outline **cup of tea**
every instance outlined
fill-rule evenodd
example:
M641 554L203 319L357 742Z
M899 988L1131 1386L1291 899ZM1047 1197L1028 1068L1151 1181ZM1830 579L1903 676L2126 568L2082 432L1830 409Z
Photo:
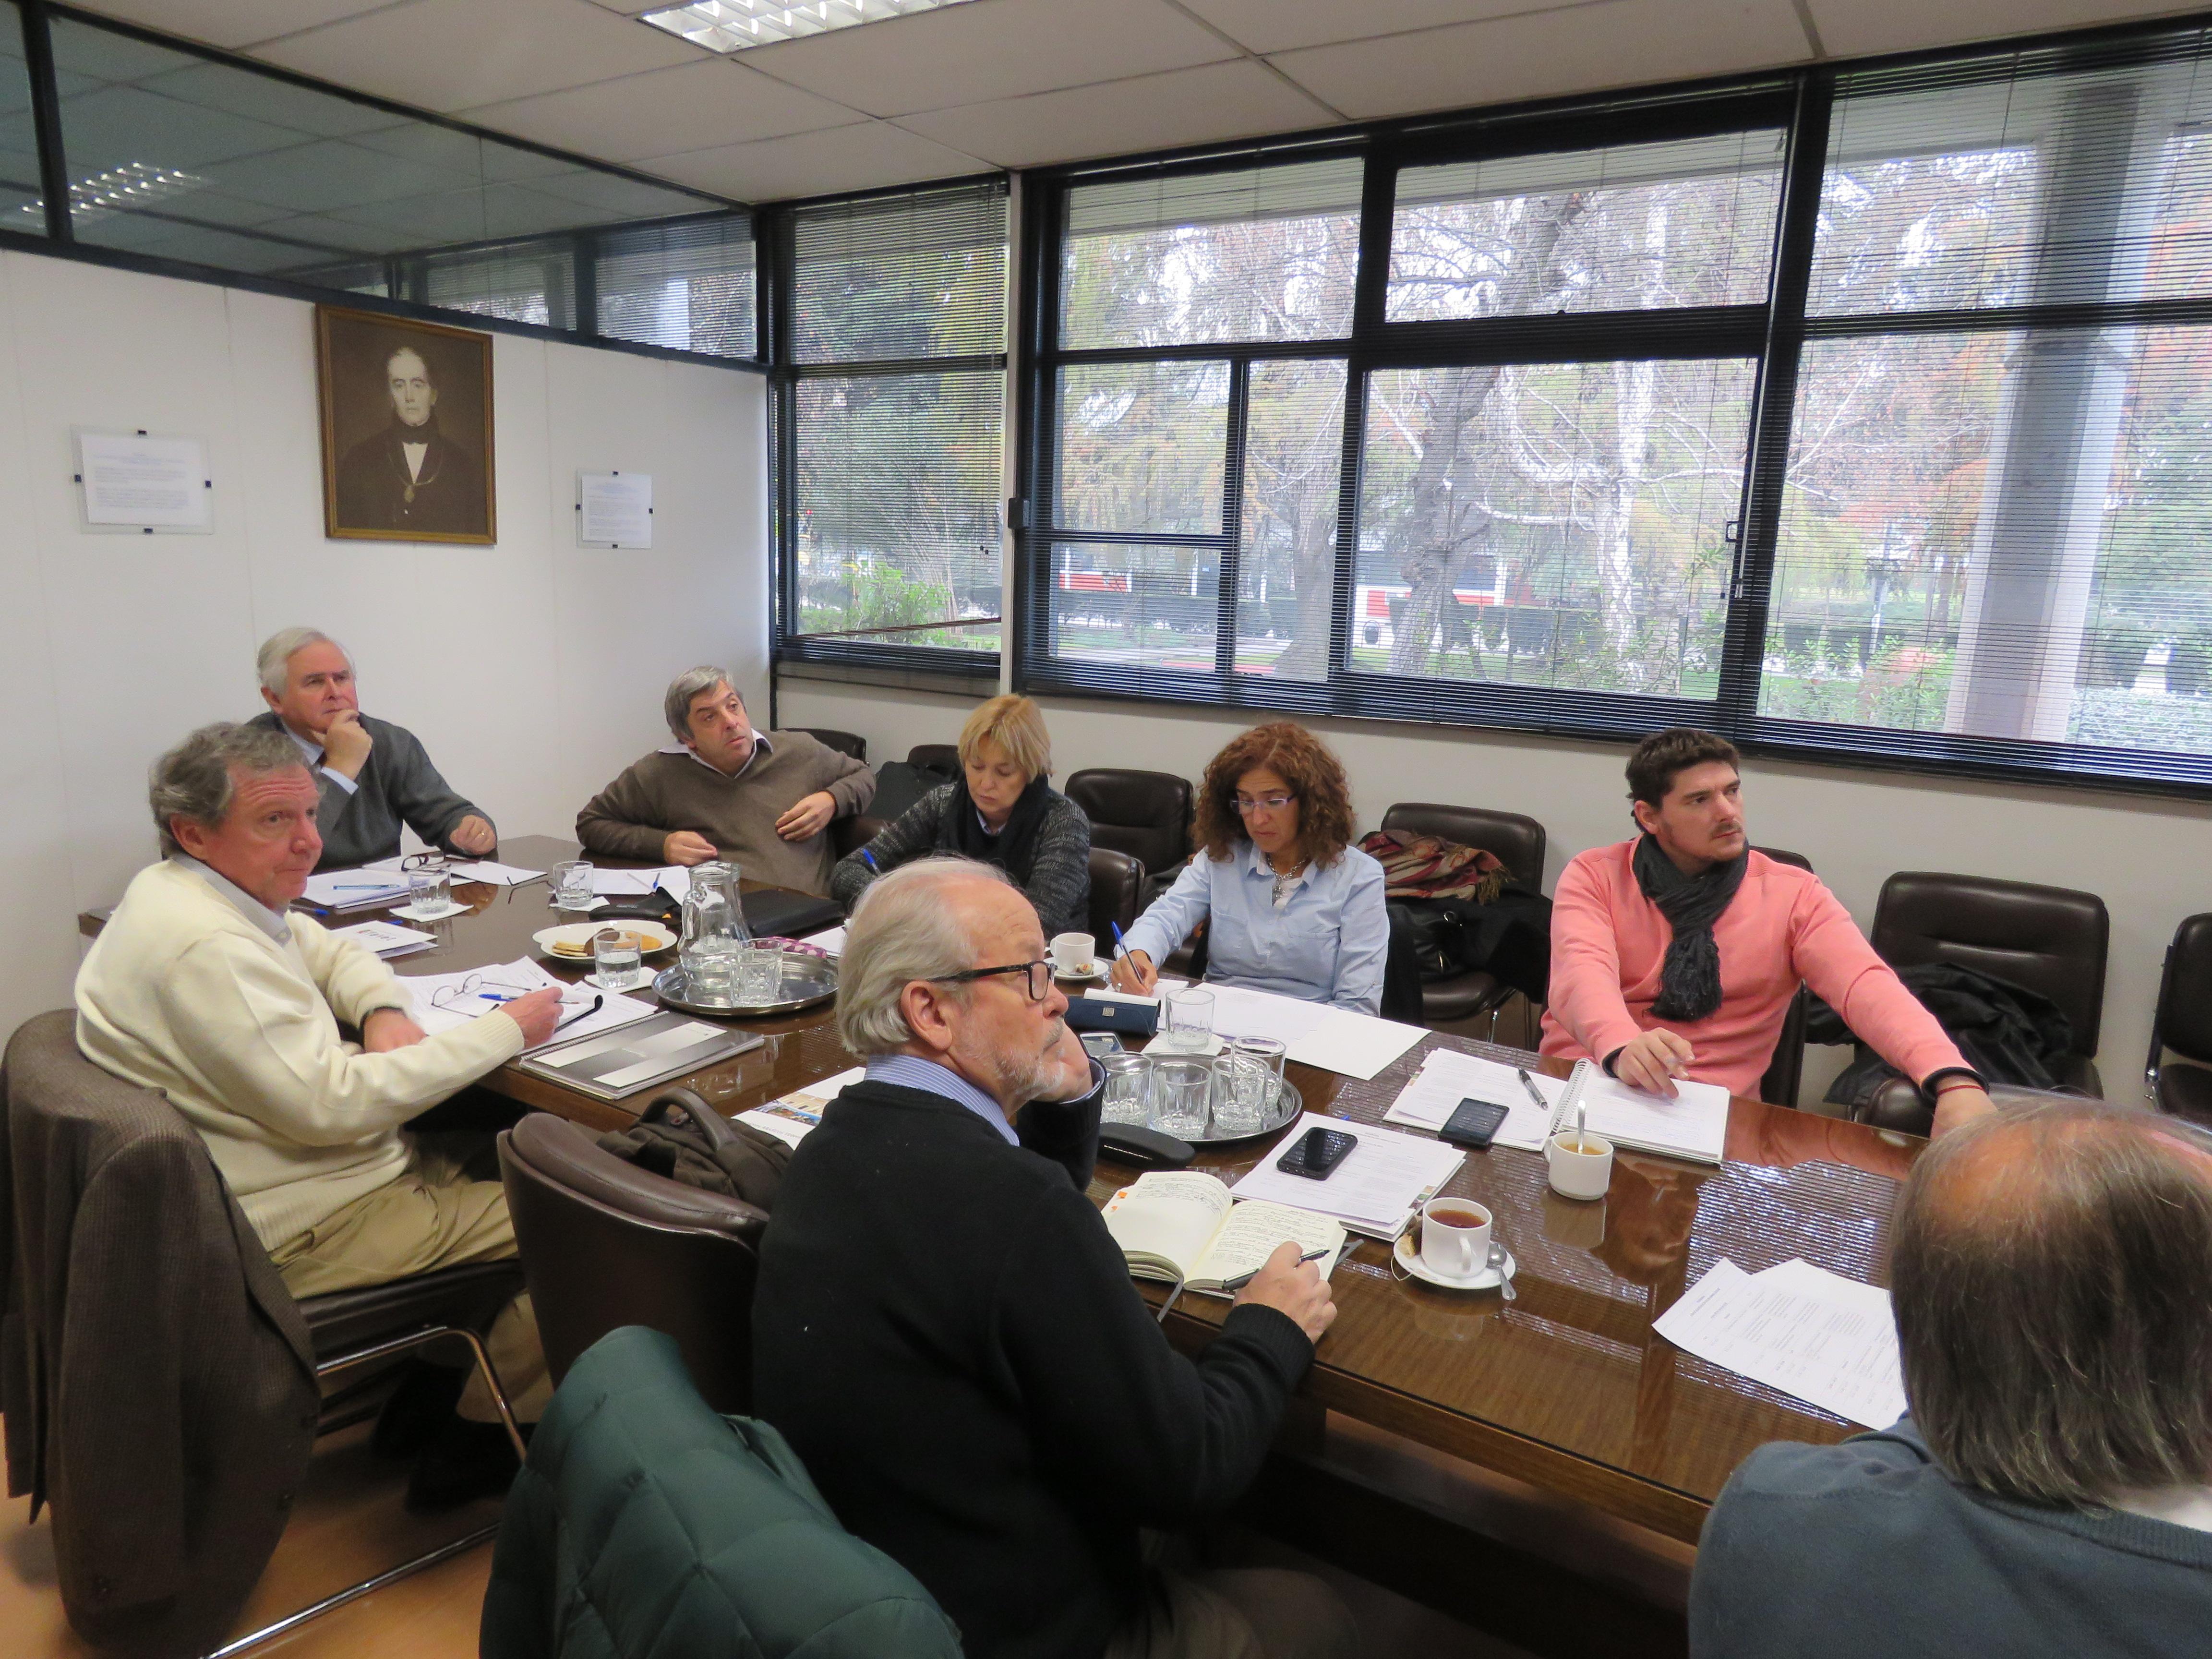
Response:
M1608 1190L1613 1162L1613 1146L1596 1134L1567 1130L1550 1137L1546 1150L1551 1189L1565 1198L1580 1200L1603 1199Z
M1447 1197L1431 1200L1423 1206L1419 1250L1423 1265L1443 1278L1469 1279L1487 1268L1492 1230L1492 1216L1486 1207L1470 1200Z
M1088 972L1096 958L1096 941L1092 935L1077 933L1066 933L1056 936L1050 941L1048 948L1055 972L1064 976Z

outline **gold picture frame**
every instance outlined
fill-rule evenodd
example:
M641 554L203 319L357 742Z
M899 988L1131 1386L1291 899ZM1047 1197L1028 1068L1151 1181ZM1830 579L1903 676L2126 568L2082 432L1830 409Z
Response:
M316 307L316 337L325 533L331 538L485 544L496 543L491 335L483 332L338 307Z

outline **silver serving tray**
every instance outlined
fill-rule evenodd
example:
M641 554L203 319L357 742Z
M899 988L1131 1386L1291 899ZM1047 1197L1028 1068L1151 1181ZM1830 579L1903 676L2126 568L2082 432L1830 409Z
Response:
M1261 1127L1249 1133L1230 1135L1217 1133L1209 1115L1207 1133L1190 1139L1189 1144L1199 1146L1226 1145L1260 1139L1276 1133L1298 1119L1304 1109L1302 1095L1294 1084L1285 1078L1275 1108L1267 1116Z
M701 1000L692 995L680 963L662 971L653 981L653 990L662 1005L689 1013L717 1018L744 1018L780 1015L815 1006L835 997L838 985L836 963L829 958L786 952L779 1000L766 1003L751 1004L725 1000Z

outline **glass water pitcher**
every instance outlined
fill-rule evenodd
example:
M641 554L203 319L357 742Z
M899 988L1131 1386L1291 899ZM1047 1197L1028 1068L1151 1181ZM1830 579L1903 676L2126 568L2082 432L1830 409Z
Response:
M740 868L736 863L712 861L692 867L689 889L683 906L680 960L685 979L694 994L711 1001L733 998L738 950L751 939L738 895Z

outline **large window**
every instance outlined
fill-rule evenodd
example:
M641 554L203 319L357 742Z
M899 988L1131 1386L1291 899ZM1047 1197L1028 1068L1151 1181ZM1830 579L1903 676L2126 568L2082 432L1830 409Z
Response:
M786 657L930 666L957 674L996 677L1000 640L1007 222L1006 188L996 181L800 207L780 220L788 272L778 392L780 649Z
M1021 683L1036 688L1607 735L1691 720L1764 746L1957 769L2212 787L2212 43L2197 29L1801 76L1536 116L1420 124L1238 161L1063 170L1041 188L1024 495Z

